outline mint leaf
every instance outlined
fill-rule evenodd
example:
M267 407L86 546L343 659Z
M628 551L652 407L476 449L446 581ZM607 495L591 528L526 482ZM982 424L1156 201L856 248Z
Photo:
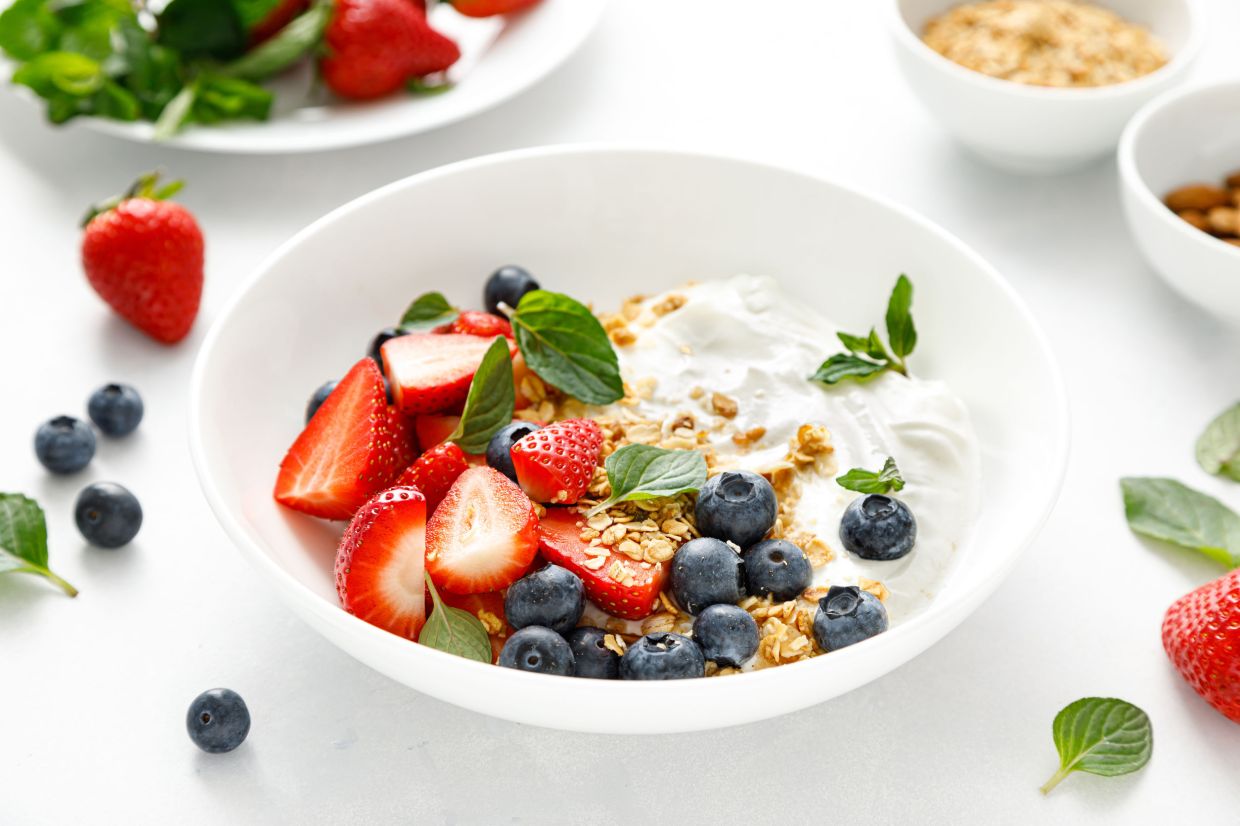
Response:
M617 356L602 325L586 306L565 295L544 290L534 290L523 296L511 319L517 343L530 369L546 382L587 404L601 405L617 401L625 395L620 375Z
M418 297L406 310L400 321L400 328L408 332L421 331L451 323L459 314L440 292L429 292Z
M455 442L464 452L475 455L484 453L492 436L512 421L515 402L515 392L510 349L506 338L497 337L485 354L472 380L461 418L455 430L446 440Z
M26 86L48 102L48 117L54 123L63 123L79 115L96 114L122 120L135 120L141 112L138 101L132 94L107 77L100 63L84 55L67 52L53 51L41 55L21 65L13 74L12 83Z
M1240 516L1217 500L1171 479L1159 478L1123 478L1121 484L1126 516L1130 529L1139 534L1199 552L1230 568L1240 567Z
M1053 721L1053 738L1060 757L1060 768L1040 790L1046 795L1071 773L1081 771L1102 776L1116 776L1134 772L1144 767L1150 759L1153 742L1152 728L1148 716L1138 707L1120 699L1089 697L1073 702L1059 712Z
M49 0L17 0L0 15L0 48L13 60L29 60L54 48L64 27L51 11Z
M276 74L292 65L320 45L324 31L332 15L332 6L319 3L290 22L274 36L261 44L243 56L224 67L223 73L251 80L261 80Z
M917 341L917 333L910 313L913 290L910 280L903 273L898 279L890 298L886 316L886 327L891 348L897 358L903 363L904 358L913 352Z
M58 50L82 54L102 62L114 52L113 35L123 23L131 23L137 27L137 17L130 0L77 0L69 3L60 2L54 5L56 16L63 26L56 46Z
M895 491L900 491L906 486L893 457L888 457L880 471L874 472L858 468L854 468L835 480L838 484L846 489L867 494L885 494Z
M850 353L834 355L824 362L809 379L830 385L838 383L847 379L855 379L862 380L873 376L887 369L887 365L873 362Z
M1240 481L1240 403L1229 408L1212 420L1196 443L1196 458L1200 466L1209 473Z
M28 573L42 576L60 587L71 597L76 596L78 591L48 568L48 551L46 521L41 507L32 499L20 494L0 493L0 573Z
M890 356L874 328L871 329L867 337L856 336L846 333L836 333L839 339L850 352L865 355L881 361L890 359Z
M433 603L433 610L418 638L418 644L488 664L493 662L493 653L489 635L479 619L464 610L444 605L428 573L424 575Z
M912 283L905 275L900 275L889 299L886 320L890 349L885 345L874 327L865 337L841 332L837 336L848 352L834 355L827 359L809 379L830 385L846 380L864 380L884 371L889 370L908 376L906 357L913 352L917 339L917 334L911 315Z
M591 509L590 516L620 502L675 496L680 494L699 490L707 480L707 464L702 454L693 450L670 450L643 444L630 444L617 449L605 460L605 467L612 492L608 498Z
M217 0L172 0L157 17L159 43L175 49L185 56L209 57L224 60L243 54L249 36L233 3Z

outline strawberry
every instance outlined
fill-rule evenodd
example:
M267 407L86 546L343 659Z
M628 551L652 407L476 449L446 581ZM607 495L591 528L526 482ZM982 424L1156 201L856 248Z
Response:
M566 568L579 576L584 584L587 597L603 610L615 617L636 620L649 616L657 607L660 593L665 586L670 570L662 563L637 562L607 546L593 547L579 536L585 525L584 516L573 508L549 508L539 523L539 545L543 556L547 561ZM613 566L619 565L619 578L612 576ZM599 549L611 552L606 556L596 555Z
M431 28L423 11L407 0L336 0L335 10L324 36L328 53L320 63L323 78L329 88L341 97L362 100L383 97L399 90L411 79L446 70L460 58L460 50L454 42Z
M458 333L493 338L497 336L503 336L511 340L514 336L510 322L506 319L489 313L474 311L463 311L449 324L436 328L434 332L445 333Z
M445 441L454 432L460 421L460 416L450 415L421 415L414 418L413 423L419 446L423 451L427 451Z
M402 486L410 486L422 492L426 499L428 510L433 513L457 479L469 467L465 454L454 442L444 442L430 449L417 459L398 477L396 484Z
M510 13L522 10L537 4L540 0L451 0L453 7L461 14L472 17L485 17Z
M181 205L165 200L180 189L180 181L158 188L158 173L142 177L126 194L94 207L87 217L81 251L82 263L90 285L116 312L134 326L161 343L174 344L188 335L198 312L203 285L204 261L204 237L192 214Z
M421 493L411 488L395 487L380 493L368 501L357 511L346 530L338 549L335 566L337 592L342 606L350 613L371 624L404 638L415 640L427 617L424 563L426 543L426 504Z
M396 405L409 415L440 413L451 410L464 402L472 379L486 351L494 339L462 334L448 334L414 333L391 339L382 346L381 354L388 373ZM510 353L515 351L515 346L509 342Z
M413 458L412 438L404 417L387 405L382 377L372 359L365 358L354 366L331 393L294 443L282 461L274 492L276 500L287 507L312 515L330 519L347 519L372 496L390 485Z
M1172 604L1165 616L1162 628L1163 644L1168 656L1183 678L1211 705L1232 721L1240 723L1240 568L1189 593Z
M259 44L271 38L296 17L308 8L310 4L309 0L278 0L271 8L262 19L252 25L249 30L249 41L251 47Z
M512 447L511 456L520 485L532 499L539 502L559 504L573 504L584 494L590 483L597 465L603 439L599 426L591 419L568 419L553 423L525 436Z
M431 517L427 527L427 570L438 587L450 593L467 594L499 590L514 582L527 570L538 550L538 519L534 506L523 492L503 474L487 466L472 467L461 475Z

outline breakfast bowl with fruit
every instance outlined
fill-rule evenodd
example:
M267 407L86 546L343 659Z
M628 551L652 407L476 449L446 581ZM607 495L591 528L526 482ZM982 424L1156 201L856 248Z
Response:
M233 300L204 343L193 381L192 449L204 492L230 536L301 617L357 659L423 692L483 713L564 729L635 733L695 730L761 719L828 699L877 677L932 645L994 589L1035 534L1058 492L1066 449L1066 406L1057 370L1020 300L989 267L946 233L900 209L808 176L741 161L666 152L572 147L518 152L465 162L393 184L342 208L288 242ZM601 714L609 700L622 708L641 701L642 715Z

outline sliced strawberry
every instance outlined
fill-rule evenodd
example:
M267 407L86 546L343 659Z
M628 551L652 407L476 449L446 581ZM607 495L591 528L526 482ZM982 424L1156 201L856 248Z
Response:
M428 415L415 416L413 421L418 443L423 451L427 451L445 441L455 430L460 421L460 416L450 415Z
M357 511L345 532L337 553L335 575L338 596L345 610L371 624L407 639L416 639L427 617L424 571L426 544L426 504L420 492L410 488L394 487L379 494L367 502Z
M382 357L388 373L396 405L408 415L447 412L464 402L473 376L494 338L459 334L414 333L391 339L382 346ZM509 341L510 353L515 353L515 346Z
M497 658L507 638L515 630L507 623L504 607L504 593L498 591L477 594L461 595L444 592L439 595L445 604L465 611L479 618L487 628L492 643L493 660ZM495 632L491 633L493 621L491 617L499 621L502 626ZM432 607L428 604L427 611Z
M485 466L469 468L460 476L438 508L433 513L428 525L427 569L438 587L445 591L458 594L479 593L498 590L512 583L525 572L538 550L537 528L538 520L533 504L519 488L500 472Z
M521 486L532 499L539 502L558 504L573 504L582 496L591 482L601 449L603 436L598 424L589 419L566 419L546 426L524 437L512 447L511 456Z
M454 442L444 442L434 447L421 455L398 477L396 484L415 488L424 494L429 511L434 512L458 478L469 467L465 454Z
M413 456L412 440L403 416L387 405L382 376L372 359L366 358L356 364L331 393L294 443L282 461L274 492L276 500L287 507L312 515L330 519L347 519L372 496L390 485Z
M486 337L490 339L496 336L503 336L509 339L514 337L510 322L503 317L480 311L463 311L449 324L436 329L436 332L466 334Z
M539 540L541 553L547 561L566 568L579 576L584 584L587 597L608 614L619 618L637 620L649 616L657 607L659 594L664 588L670 570L662 563L638 562L606 546L591 547L580 535L585 525L584 518L577 510L569 508L549 508L540 521ZM598 554L600 550L610 552L605 556Z

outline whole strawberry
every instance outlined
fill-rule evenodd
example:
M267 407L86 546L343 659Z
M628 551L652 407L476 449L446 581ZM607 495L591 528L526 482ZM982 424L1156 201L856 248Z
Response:
M1180 673L1198 694L1230 720L1240 723L1240 568L1215 581L1196 589L1173 603L1166 613L1162 628L1163 645L1170 659Z
M191 213L182 206L167 200L181 188L181 181L159 186L157 173L143 176L126 194L94 207L86 218L81 254L86 277L93 288L119 315L153 338L168 345L178 342L189 333L199 308L203 284L204 242L200 228Z
M325 33L326 55L320 63L323 78L328 87L339 96L359 100L379 98L401 89L410 79L446 70L461 56L456 44L430 27L424 12L408 0L337 0L334 13Z

